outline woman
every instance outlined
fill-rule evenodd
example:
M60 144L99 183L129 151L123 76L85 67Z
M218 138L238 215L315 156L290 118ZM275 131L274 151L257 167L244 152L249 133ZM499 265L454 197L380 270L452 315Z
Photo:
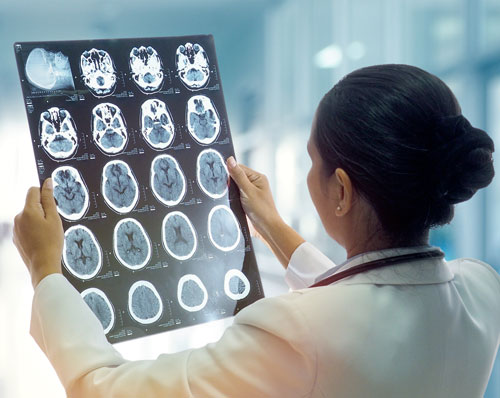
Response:
M451 222L455 204L469 199L480 188L487 186L493 178L493 142L484 131L472 127L462 115L454 95L440 79L420 69L405 65L381 65L356 70L342 79L325 96L317 109L308 145L312 165L307 181L311 197L328 234L346 248L348 260L336 268L325 257L281 220L264 176L229 159L227 168L240 189L242 203L257 231L287 269L286 277L292 288L305 288L279 297L261 300L241 311L219 341L202 348L159 357L153 361L125 361L106 340L99 322L60 272L63 232L48 179L40 190L31 187L24 211L16 217L14 240L31 274L35 289L31 332L54 366L70 397L205 397L410 397L479 397L484 393L500 340L500 278L490 266L472 258L445 262L440 251L428 245L429 228ZM322 287L306 288L320 279Z

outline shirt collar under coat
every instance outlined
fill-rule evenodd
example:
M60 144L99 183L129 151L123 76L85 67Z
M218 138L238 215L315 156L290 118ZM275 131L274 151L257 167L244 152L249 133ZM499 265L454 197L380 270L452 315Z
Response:
M351 276L334 283L351 284L393 284L400 285L429 284L444 283L450 281L455 277L448 263L443 258L430 258L428 259L421 259L387 266L367 271ZM319 281L339 272L352 268L364 263L389 257L413 253L429 251L437 248L429 245L422 246L394 248L363 253L352 257L321 275L315 281Z

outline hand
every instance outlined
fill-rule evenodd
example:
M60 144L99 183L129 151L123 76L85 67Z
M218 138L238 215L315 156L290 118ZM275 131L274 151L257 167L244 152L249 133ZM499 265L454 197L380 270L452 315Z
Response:
M19 252L31 275L32 282L34 289L44 277L53 273L61 273L61 260L64 238L64 232L53 194L52 179L45 179L42 189L33 186L28 190L25 207L14 219L14 228L13 241Z

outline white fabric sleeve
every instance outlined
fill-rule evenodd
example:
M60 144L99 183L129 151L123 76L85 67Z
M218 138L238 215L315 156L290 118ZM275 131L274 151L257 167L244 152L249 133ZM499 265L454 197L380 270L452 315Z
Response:
M219 397L305 397L313 389L316 376L316 348L305 318L291 301L280 298L262 299L241 311L219 341L199 349L161 355L155 360L125 361L106 339L100 323L77 292L62 275L51 275L42 280L36 289L33 304L31 333L53 365L65 388L69 398L109 398L198 397L202 398Z
M290 288L294 290L306 288L315 283L317 277L337 265L333 262L314 246L308 242L302 242L293 253L285 273L285 279Z

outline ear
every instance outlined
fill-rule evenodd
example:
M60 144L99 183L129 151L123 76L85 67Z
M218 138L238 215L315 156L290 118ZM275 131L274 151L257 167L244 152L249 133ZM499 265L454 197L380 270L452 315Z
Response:
M337 168L334 174L330 177L336 179L336 190L335 194L337 202L335 209L335 214L340 217L348 213L352 207L354 194L353 190L353 186L350 178L343 168Z

